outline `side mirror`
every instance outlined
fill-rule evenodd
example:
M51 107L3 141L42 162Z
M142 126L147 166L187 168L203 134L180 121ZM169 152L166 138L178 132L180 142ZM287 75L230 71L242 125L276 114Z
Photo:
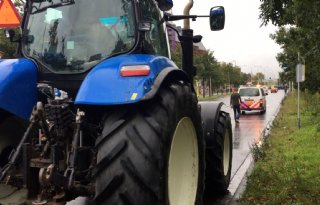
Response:
M23 36L23 39L24 43L28 44L32 44L34 41L34 36L32 35L25 35L27 36Z
M213 31L218 31L223 29L224 28L225 20L225 12L224 7L220 6L216 6L218 7L212 7L210 10L210 29Z

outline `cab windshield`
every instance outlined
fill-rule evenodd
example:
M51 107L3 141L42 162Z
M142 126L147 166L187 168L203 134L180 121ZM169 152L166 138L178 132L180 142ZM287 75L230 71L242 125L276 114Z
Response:
M31 1L32 11L28 18L26 28L27 33L24 34L28 40L23 46L23 52L28 56L38 61L46 66L51 72L64 74L81 73L87 71L103 59L115 54L129 51L135 44L134 12L132 0L43 0L41 1Z

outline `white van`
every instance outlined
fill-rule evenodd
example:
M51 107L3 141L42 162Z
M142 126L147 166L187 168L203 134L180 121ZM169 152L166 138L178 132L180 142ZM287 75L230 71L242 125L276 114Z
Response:
M263 88L259 87L240 87L238 91L238 92L241 97L242 102L244 102L240 105L240 109L244 115L245 111L257 110L260 111L261 114L264 114L266 111L266 95L264 92Z

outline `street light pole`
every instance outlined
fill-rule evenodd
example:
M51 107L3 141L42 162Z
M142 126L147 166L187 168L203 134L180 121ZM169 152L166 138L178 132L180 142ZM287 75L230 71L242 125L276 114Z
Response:
M299 130L301 126L300 119L300 81L297 82L297 86L298 92L297 90L298 94L298 126Z

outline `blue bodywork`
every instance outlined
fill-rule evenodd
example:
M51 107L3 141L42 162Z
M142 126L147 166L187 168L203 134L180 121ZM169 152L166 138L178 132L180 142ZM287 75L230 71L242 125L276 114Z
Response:
M167 68L177 68L175 64L170 60L168 58L159 56L142 54L127 54L111 58L97 65L87 76L83 82L79 90L74 104L101 105L110 105L134 103L140 101L146 93L150 91L157 76L161 71ZM148 76L140 76L122 77L120 74L121 67L127 65L149 65L151 71Z
M75 104L82 105L111 105L135 103L142 100L145 95L150 92L155 81L160 72L166 70L179 70L173 62L169 58L154 55L138 54L127 54L108 59L100 63L90 71L82 83L75 100ZM30 116L33 107L36 103L37 99L37 69L35 63L28 59L24 58L20 59L0 60L0 108L22 118L27 120ZM150 74L146 76L138 76L122 77L120 74L121 67L129 65L149 65L150 69Z
M37 69L35 64L30 60L23 58L21 59L16 59L4 60L0 61L0 108L5 110L11 113L24 119L29 119L32 109L36 102L37 98Z

